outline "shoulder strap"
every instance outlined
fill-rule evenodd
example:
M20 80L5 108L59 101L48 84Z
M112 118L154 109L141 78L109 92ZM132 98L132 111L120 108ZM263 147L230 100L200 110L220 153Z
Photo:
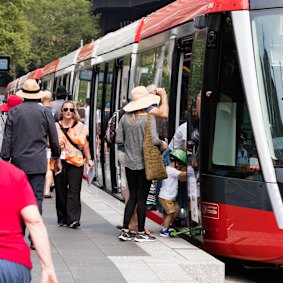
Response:
M119 124L120 116L120 111L117 111L116 118L116 123L115 127L116 125L115 129L117 129Z
M81 151L81 150L78 146L78 145L73 142L67 133L67 132L64 131L62 125L59 123L58 123L60 127L61 130L71 144L77 149Z

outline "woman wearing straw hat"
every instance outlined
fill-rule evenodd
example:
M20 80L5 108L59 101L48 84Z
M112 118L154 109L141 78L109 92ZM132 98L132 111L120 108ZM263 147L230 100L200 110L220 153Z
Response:
M125 145L125 163L127 180L130 192L130 198L125 207L123 228L119 237L122 240L133 240L129 228L129 224L136 206L137 206L138 224L138 232L135 237L134 240L138 242L155 241L155 237L147 234L144 229L146 214L146 200L150 188L151 182L146 179L144 166L143 149L143 143L147 117L146 109L152 105L158 104L160 100L160 97L149 93L147 89L143 86L138 86L131 91L132 101L124 107L125 112L126 112L120 120L116 135L116 143ZM162 151L167 148L167 144L159 139L156 127L156 121L154 117L151 118L151 129L154 144L161 147Z

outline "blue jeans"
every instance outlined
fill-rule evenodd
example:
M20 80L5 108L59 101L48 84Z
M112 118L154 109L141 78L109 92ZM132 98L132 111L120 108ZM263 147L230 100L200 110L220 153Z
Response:
M0 282L3 283L27 283L31 282L31 272L29 268L21 264L6 260L0 259Z

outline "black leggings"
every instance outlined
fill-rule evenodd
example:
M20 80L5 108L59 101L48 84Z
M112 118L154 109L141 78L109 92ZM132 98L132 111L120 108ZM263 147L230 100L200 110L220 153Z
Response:
M145 169L139 170L132 170L126 167L126 175L129 189L130 193L130 198L126 205L124 215L124 229L128 229L130 221L134 212L136 206L137 206L138 228L139 233L144 231L145 220L147 210L146 207L146 202L149 191L150 190L151 182L146 179L145 173Z

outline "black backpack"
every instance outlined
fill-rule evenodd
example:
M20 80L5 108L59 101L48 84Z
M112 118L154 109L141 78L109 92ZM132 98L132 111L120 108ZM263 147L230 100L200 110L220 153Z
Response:
M110 144L113 143L115 143L115 139L116 131L117 130L120 118L122 117L125 112L124 110L118 110L114 112L111 117L108 121L107 126L105 133L104 139Z

